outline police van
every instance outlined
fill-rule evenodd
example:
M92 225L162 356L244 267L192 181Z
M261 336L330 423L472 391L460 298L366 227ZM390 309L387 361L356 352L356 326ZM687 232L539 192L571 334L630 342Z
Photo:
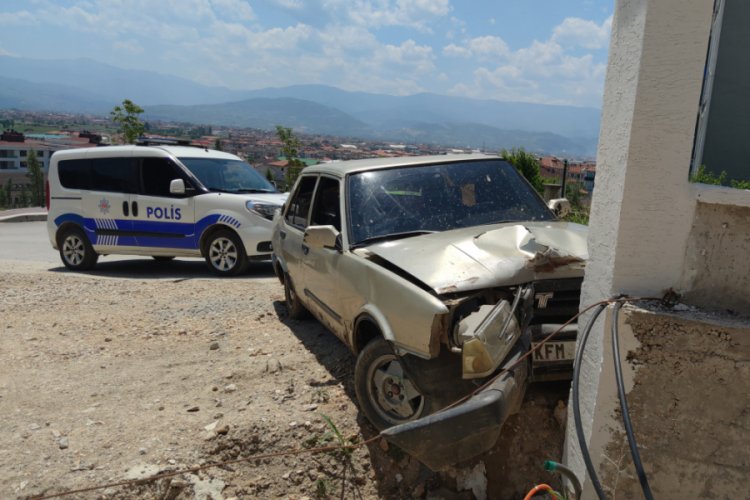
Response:
M211 271L218 275L235 275L242 272L250 259L266 259L271 257L272 217L285 201L287 194L279 193L272 184L237 156L219 151L185 146L142 146L134 145L56 151L51 158L47 182L48 232L52 246L58 250L65 267L76 270L92 269L100 255L121 254L151 256L159 261L179 257L203 257Z

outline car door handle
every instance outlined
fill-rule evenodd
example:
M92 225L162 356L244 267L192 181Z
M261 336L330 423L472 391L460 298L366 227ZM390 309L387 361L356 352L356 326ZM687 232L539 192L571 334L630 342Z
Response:
M280 236L281 239L285 239L287 235L285 231L281 231L279 232Z
M122 207L123 213L125 217L129 216L129 206L127 201L124 201L122 205Z
M308 245L302 244L301 247L302 247L302 251L304 255L308 255L310 249Z
M132 213L134 217L137 217L138 215L138 203L134 201L132 203Z

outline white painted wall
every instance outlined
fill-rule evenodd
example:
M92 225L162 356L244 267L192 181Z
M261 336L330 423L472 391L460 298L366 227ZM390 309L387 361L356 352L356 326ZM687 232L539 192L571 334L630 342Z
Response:
M582 307L620 293L645 296L660 296L670 287L678 289L683 281L685 250L690 234L698 190L688 182L692 148L714 0L617 0L613 22L597 161L597 186L593 197L589 236L589 260L581 298ZM599 380L603 362L611 365L611 359L602 360L604 321L600 320L594 330L582 366L581 402L585 431L589 437L594 422L609 418L608 412L596 407L597 397L607 399L606 395L599 393ZM568 428L565 461L583 478L585 470L572 426L572 411Z

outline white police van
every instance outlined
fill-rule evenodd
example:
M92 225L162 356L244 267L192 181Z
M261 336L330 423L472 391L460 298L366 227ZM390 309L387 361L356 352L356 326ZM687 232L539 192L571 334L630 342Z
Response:
M243 271L249 259L270 259L272 222L275 211L282 206L288 194L278 193L275 187L237 156L218 151L184 146L111 146L97 148L64 150L54 153L50 163L47 188L48 218L47 226L50 240L66 267L76 270L91 269L96 263L99 255L120 254L153 256L156 260L167 260L177 257L204 257L211 271L219 275L234 275Z

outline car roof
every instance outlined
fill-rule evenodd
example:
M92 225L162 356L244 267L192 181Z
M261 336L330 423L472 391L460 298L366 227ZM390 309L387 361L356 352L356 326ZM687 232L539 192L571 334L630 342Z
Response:
M324 173L342 177L348 174L365 171L385 169L396 167L407 167L431 164L450 163L469 161L494 160L502 159L499 155L479 154L451 154L447 155L413 156L365 159L359 160L337 161L309 166L303 169L304 174Z
M236 155L220 151L197 147L181 146L157 145L148 146L136 145L118 145L116 146L102 146L94 148L77 148L57 151L54 155L57 160L62 160L68 158L103 158L115 156L137 156L141 154L149 156L172 156L180 158L200 158L204 157L208 158L239 159Z

